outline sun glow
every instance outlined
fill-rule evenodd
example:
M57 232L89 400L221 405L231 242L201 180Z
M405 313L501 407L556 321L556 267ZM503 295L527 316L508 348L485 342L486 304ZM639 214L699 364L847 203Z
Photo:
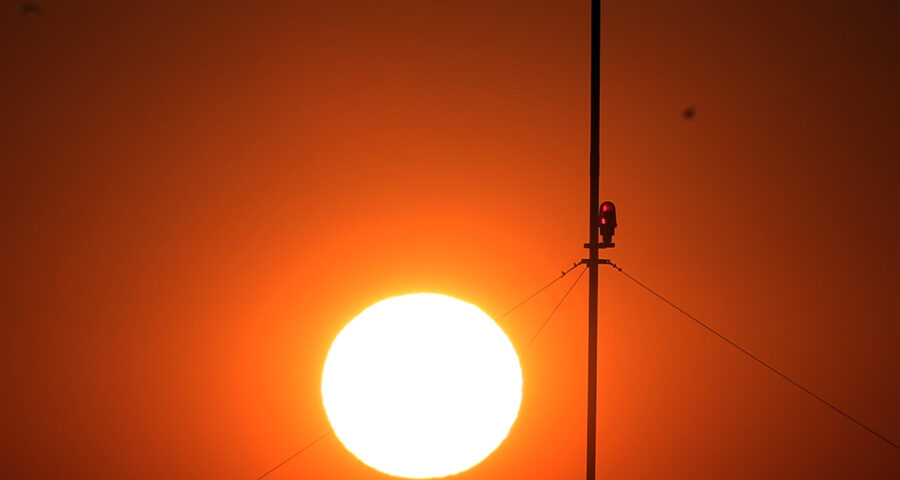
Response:
M413 478L441 477L463 471L481 462L504 440L517 416L522 396L522 376L518 357L507 336L491 318L475 306L448 296L422 293L389 298L371 306L346 325L333 342L324 366L322 392L326 413L337 436L347 449L367 465L391 475Z

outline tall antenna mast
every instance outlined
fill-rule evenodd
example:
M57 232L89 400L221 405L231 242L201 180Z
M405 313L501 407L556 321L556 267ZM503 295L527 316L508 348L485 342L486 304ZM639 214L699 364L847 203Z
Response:
M609 201L600 202L599 193L600 159L600 55L601 33L601 0L592 0L591 13L591 68L590 159L590 184L589 243L584 245L589 251L589 258L581 260L589 267L588 338L588 395L586 480L595 480L596 472L596 431L598 315L598 270L600 264L611 264L610 259L599 259L599 249L614 248L613 237L617 223L615 205Z
M601 19L600 0L592 0L591 11L591 85L590 136L590 188L589 243L585 245L589 250L589 258L587 262L589 270L588 333L588 396L586 480L595 480L596 470L596 424L597 380L598 304L599 232L599 176L600 172L599 151L600 83L600 47Z

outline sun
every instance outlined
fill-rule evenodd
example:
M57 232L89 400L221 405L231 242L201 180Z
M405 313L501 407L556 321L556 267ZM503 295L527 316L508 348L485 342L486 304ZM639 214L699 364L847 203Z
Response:
M481 462L504 440L517 416L522 396L522 374L518 357L508 337L490 317L474 305L440 294L420 293L389 298L372 305L347 324L334 340L325 361L322 383L322 393L325 410L336 435L348 450L370 467L391 475L410 478L441 477L461 472Z

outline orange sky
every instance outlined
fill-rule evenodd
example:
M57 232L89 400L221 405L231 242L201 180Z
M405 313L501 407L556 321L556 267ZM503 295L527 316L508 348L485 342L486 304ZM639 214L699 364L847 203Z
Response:
M322 365L332 338L358 311L387 296L426 290L454 295L497 316L583 255L587 232L589 2L461 0L235 2L45 1L43 16L19 16L19 0L0 3L0 208L3 213L0 354L3 376L0 470L4 478L253 479L329 428L318 392ZM619 1L603 2L602 197L617 202L620 228L610 258L705 321L893 440L900 441L900 254L897 249L900 122L900 16L892 2ZM900 454L748 359L610 270L601 270L598 478L898 478ZM586 288L584 281L524 357L524 399L518 421L497 452L458 479L578 479L584 477ZM268 478L386 479L357 461L330 437ZM520 350L567 287L568 279L500 323ZM689 122L680 113L690 105L698 112Z

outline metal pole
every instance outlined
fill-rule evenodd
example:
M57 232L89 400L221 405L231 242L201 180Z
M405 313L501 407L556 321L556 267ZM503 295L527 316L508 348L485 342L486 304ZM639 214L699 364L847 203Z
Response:
M598 236L599 190L599 126L600 106L600 0L592 0L591 11L591 65L590 160L589 263L588 348L588 398L586 480L595 480L596 472L596 422L597 384L598 299L599 240Z

